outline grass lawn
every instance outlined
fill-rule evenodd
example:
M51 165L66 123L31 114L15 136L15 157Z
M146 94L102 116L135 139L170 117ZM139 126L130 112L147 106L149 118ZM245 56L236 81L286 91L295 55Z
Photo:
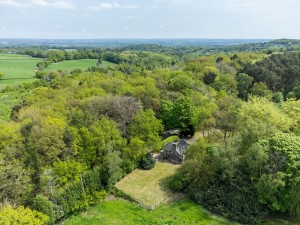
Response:
M188 200L183 200L162 205L151 211L148 211L135 203L131 203L121 199L117 199L112 201L104 202L87 210L80 215L71 217L61 225L154 225L158 224L165 225L179 225L183 224L190 225L226 225L233 224L220 217L213 216L208 213L199 206Z
M75 69L81 69L84 71L88 69L89 67L96 66L97 62L97 59L81 59L79 60L67 60L49 65L47 69L48 71L55 70L71 71ZM102 67L112 66L117 65L106 61L102 61Z
M0 73L4 73L6 78L0 79L0 89L4 88L6 85L17 84L25 82L30 82L35 80L35 74L34 70L38 62L42 61L42 59L34 58L30 57L30 56L11 54L0 54Z
M166 163L157 162L155 167L151 170L143 170L137 169L133 171L133 172L129 174L115 185L119 189L130 195L133 198L142 205L148 208L153 208L166 201L173 197L174 194L166 187L166 182L167 178L174 174L180 166Z

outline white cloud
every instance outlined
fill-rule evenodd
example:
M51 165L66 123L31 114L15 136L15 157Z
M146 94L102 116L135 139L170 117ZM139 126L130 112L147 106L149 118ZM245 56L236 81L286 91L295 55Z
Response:
M0 5L9 6L17 7L28 6L28 3L23 3L18 1L12 0L0 0Z
M115 8L119 8L119 4L117 3L100 3L100 4L93 6L86 7L87 10L96 11L111 9Z
M76 7L75 5L65 1L50 2L45 0L32 0L28 1L10 0L0 0L0 5L8 6L13 7L25 8L38 7L48 8L63 9L75 9Z
M197 0L153 0L156 4L160 6L160 8L179 9L195 11L200 11L198 10L209 12L226 12L249 13L282 13L282 11L293 11L300 10L300 4L299 0L252 0L248 1L244 0L215 0L211 1Z
M62 1L55 2L51 3L47 1L43 0L31 0L30 3L31 4L35 6L50 8L65 9L72 9L76 8L76 6L68 2Z
M126 4L122 5L118 3L115 2L113 3L102 2L102 3L92 6L86 7L85 9L93 11L97 11L113 9L119 9L117 8L124 9L135 9L139 7L136 5L130 4Z

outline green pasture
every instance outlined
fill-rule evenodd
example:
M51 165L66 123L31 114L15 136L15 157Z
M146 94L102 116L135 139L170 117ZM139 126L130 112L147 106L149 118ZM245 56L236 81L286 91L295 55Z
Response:
M29 56L12 54L0 54L0 73L6 74L5 75L4 79L0 79L0 89L4 88L7 85L12 85L21 83L26 82L30 82L35 80L35 71L36 64L42 60L43 59L33 58Z
M84 71L88 69L89 67L96 66L97 62L97 59L82 59L78 60L66 60L61 62L55 63L50 64L47 69L48 71L57 70L61 70L70 72L71 71L75 69L80 69ZM114 64L106 61L102 61L102 67L112 66L116 65Z
M116 199L111 201L103 202L96 206L91 208L79 215L73 216L61 224L64 225L134 225L179 225L183 224L188 225L226 225L233 224L220 217L215 216L210 214L196 204L188 200L182 200L175 202L162 205L152 211L148 211L135 203L131 203L121 199Z

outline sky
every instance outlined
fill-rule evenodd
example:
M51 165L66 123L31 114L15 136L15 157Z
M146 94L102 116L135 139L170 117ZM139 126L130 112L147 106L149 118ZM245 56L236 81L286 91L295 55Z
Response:
M294 0L117 0L113 1L105 0L6 0L0 0L0 38L34 38L57 39L92 39L115 38L138 38L142 39L161 38L211 38L230 39L235 38L258 39L268 39L289 38L300 39L300 0Z

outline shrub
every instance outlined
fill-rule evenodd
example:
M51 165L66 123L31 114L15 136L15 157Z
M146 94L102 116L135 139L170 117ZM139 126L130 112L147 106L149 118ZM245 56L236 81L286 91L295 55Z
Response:
M34 200L33 203L33 209L37 210L37 211L41 212L49 217L48 225L53 224L55 224L54 223L58 216L58 208L55 204L48 200L45 196L39 195L37 195Z
M183 173L178 172L169 179L168 185L172 190L177 191L182 191L186 188L187 184L187 182L186 181Z
M196 202L209 210L219 214L230 219L238 221L247 224L257 224L261 222L265 217L268 213L267 207L259 203L257 194L254 188L250 183L245 183L244 179L237 178L236 180L232 180L226 183L210 185L206 190L199 189L193 193L193 197Z
M140 168L147 170L149 170L155 167L156 160L152 157L152 155L148 153L140 162Z
M17 208L15 208L10 205L6 205L0 208L0 224L15 225L41 225L46 224L48 220L48 216L45 215L40 212L26 208L23 206L21 206Z

